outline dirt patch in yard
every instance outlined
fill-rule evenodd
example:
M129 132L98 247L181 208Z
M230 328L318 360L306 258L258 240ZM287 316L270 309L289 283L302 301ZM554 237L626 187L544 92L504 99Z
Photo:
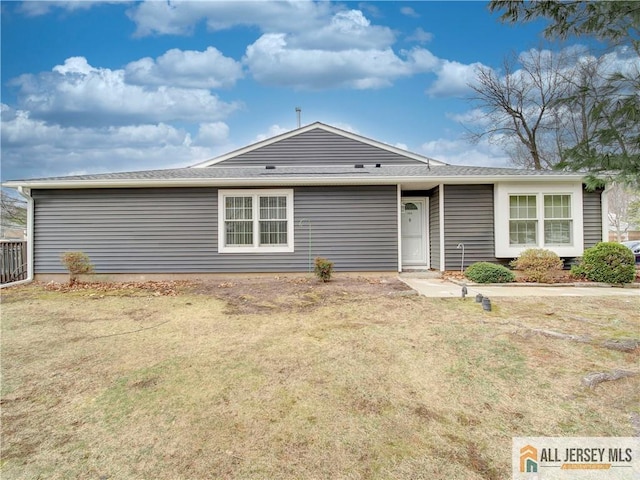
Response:
M310 276L282 276L247 278L235 278L221 282L205 281L193 284L190 289L192 293L211 295L227 302L226 314L237 314L267 313L278 311L303 311L333 304L358 301L364 297L392 296L411 291L410 287L393 276L338 276L328 282L321 282Z

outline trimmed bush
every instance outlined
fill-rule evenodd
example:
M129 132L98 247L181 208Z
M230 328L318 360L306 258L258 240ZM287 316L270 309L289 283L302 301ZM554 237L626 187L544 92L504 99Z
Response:
M72 285L76 283L78 275L93 273L94 269L89 257L85 253L78 251L72 251L70 252L64 252L61 256L61 262L66 267L69 272L69 284Z
M478 262L468 267L465 272L465 276L476 283L504 283L513 282L515 279L515 275L507 268L501 265L485 262Z
M316 257L314 263L315 267L314 270L315 274L321 281L326 282L330 281L332 275L333 269L333 262L321 257Z
M509 263L514 269L522 271L527 281L545 283L549 283L553 280L552 273L563 268L563 262L556 253L546 249L532 249L534 248L523 251L519 258Z
M636 276L635 261L635 257L631 250L623 245L612 242L601 242L585 251L584 255L578 264L572 267L571 272L574 276L587 279L591 281L618 284L630 283L634 281Z

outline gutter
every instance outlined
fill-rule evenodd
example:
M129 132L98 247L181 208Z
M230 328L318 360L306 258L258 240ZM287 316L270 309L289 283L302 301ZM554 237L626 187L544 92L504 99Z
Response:
M185 187L228 187L277 186L336 185L390 185L397 184L406 185L426 183L468 184L508 182L574 182L583 180L583 175L546 175L542 176L514 175L490 176L471 175L467 176L453 176L444 176L421 177L415 176L375 176L369 177L337 176L328 178L316 177L271 176L267 178L248 177L230 178L197 178L175 179L130 179L90 180L20 180L4 182L3 186L11 188L58 189L117 188Z
M31 283L34 279L34 201L30 194L31 193L29 188L24 188L18 185L17 190L20 195L25 198L27 205L27 267L27 277L26 279L1 285L0 288L11 287Z

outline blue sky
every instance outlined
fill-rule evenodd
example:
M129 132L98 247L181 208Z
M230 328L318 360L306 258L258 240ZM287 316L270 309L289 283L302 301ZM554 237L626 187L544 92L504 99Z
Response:
M507 165L508 158L497 145L468 143L461 121L471 110L468 85L478 64L498 69L505 55L543 46L541 22L515 27L501 24L484 2L169 2L2 2L2 179L177 167L193 164L296 127L295 107L302 107L302 124L320 121L450 163L493 166Z

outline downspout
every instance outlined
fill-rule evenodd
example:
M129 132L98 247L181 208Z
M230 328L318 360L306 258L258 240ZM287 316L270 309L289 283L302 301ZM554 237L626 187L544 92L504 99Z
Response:
M402 194L401 185L397 183L397 231L398 253L398 273L402 272L403 268L402 263L402 230L401 226L402 222Z
M439 225L440 233L439 231L440 253L440 271L445 271L445 257L446 259L445 250L445 221L444 217L445 209L444 188L444 184L439 184Z
M33 240L34 238L33 234L34 230L34 203L30 189L20 186L16 189L20 195L25 198L27 205L27 223L26 227L27 233L27 278L19 281L3 285L4 286L14 286L23 284L27 284L33 281L34 277L34 244Z
M608 193L612 188L614 184L608 184L602 192L601 195L601 207L602 229L602 242L609 242L609 229L608 206ZM584 217L584 211L583 214Z

